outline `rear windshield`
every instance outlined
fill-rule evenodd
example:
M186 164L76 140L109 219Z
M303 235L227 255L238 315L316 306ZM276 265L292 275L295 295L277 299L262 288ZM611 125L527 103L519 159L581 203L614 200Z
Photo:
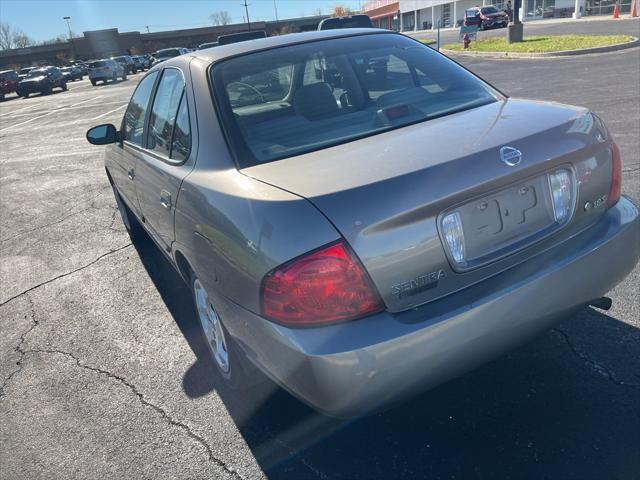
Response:
M96 62L91 62L89 65L90 68L97 68L104 67L108 64L104 61L94 61Z
M167 58L174 57L180 55L180 51L177 49L167 49L163 50L159 50L157 53L156 57L159 58Z
M488 7L485 7L481 9L481 12L484 14L492 14L497 13L499 12L497 8L492 6Z
M335 29L352 28L372 28L372 23L369 17L365 15L354 15L356 16L349 17L331 18L323 20L320 28L323 30Z
M312 42L248 54L215 64L211 71L216 98L226 134L240 168L251 166L320 149L494 102L499 98L497 93L465 70L430 48L403 36L394 34L374 34Z
M33 78L42 76L47 75L47 70L45 69L33 69L27 74L28 78Z

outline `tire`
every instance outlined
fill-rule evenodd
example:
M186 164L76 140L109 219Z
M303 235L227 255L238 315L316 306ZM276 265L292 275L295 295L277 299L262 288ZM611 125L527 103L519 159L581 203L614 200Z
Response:
M4 92L0 92L0 101L4 101L5 100L5 96Z
M90 81L93 86L96 86L97 82L96 80L92 79Z
M114 73L111 80L112 80L112 83L115 83L117 80L117 75L115 73L114 71ZM106 84L106 81L105 82Z
M52 88L51 86L47 86L41 93L43 95L50 95L52 92Z
M68 90L67 83L65 82L63 82L61 86L62 91L66 91Z
M234 390L241 390L264 382L266 378L245 356L238 344L225 327L211 300L200 281L195 274L191 274L190 284L196 315L200 328L201 337L204 344L217 373L228 387Z
M23 97L26 99L29 98L30 93L29 95L29 93L24 93Z
M123 80L121 81L126 81L127 79L127 75L128 74L124 73L121 78Z
M117 207L122 219L123 224L133 243L139 238L142 233L142 227L135 216L123 200L121 196L114 185L112 183L112 187Z

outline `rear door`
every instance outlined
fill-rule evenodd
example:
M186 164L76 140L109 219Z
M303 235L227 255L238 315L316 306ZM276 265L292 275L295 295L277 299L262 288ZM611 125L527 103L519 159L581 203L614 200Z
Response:
M163 71L157 87L149 115L145 147L139 160L136 176L136 191L142 214L148 229L162 247L169 251L174 238L173 218L179 189L183 179L193 169L193 161L190 161L192 130L186 89L185 77L181 69L167 66Z
M123 138L122 144L114 145L108 157L111 161L109 171L122 197L132 210L139 214L139 210L134 183L136 174L135 170L141 154L144 137L144 130L145 120L147 116L151 97L158 73L154 72L146 76L137 87L131 99L124 116L121 129Z

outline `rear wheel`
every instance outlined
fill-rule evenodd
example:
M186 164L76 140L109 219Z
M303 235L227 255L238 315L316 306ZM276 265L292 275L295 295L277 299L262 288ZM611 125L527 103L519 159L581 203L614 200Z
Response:
M121 76L122 81L126 81L127 80L127 76L126 71L124 74L123 72L122 78Z
M27 92L28 93L24 93L23 97L26 99L29 97L29 93Z
M61 86L62 91L67 91L68 87L67 88L67 83L65 82L63 82Z
M191 285L197 316L199 321L203 340L220 376L224 379L226 384L233 389L243 389L259 384L266 380L266 377L262 374L246 359L244 354L233 338L229 334L223 324L219 314L201 282L196 276L191 275Z
M112 76L112 81L114 84L117 80L117 76L115 72L114 72ZM105 82L106 84L106 81Z
M48 95L52 93L52 87L49 85L42 90L42 94L44 95Z
M96 80L92 79L90 80L92 85L95 86L96 86L97 82Z

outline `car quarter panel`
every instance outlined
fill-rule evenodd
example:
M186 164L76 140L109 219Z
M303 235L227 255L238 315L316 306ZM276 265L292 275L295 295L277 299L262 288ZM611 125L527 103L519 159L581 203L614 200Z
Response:
M296 195L246 176L237 170L229 152L214 109L206 73L209 63L196 59L191 63L193 92L198 101L195 105L199 131L199 149L195 167L182 183L175 213L175 231L174 256L183 255L209 292L217 292L255 312L260 312L259 290L263 276L280 264L340 238L339 234L320 212L309 202ZM169 65L176 60L167 60Z

